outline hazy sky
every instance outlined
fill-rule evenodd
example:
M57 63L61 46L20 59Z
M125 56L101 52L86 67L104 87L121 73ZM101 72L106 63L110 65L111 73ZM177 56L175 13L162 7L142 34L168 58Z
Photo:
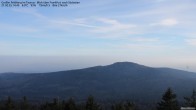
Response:
M63 8L21 8L4 8L0 7L0 72L42 72L64 70L99 65L104 65L119 61L129 61L147 65L148 66L163 67L161 66L176 68L191 71L196 71L196 0L113 0L77 0L81 3L78 5L73 5Z

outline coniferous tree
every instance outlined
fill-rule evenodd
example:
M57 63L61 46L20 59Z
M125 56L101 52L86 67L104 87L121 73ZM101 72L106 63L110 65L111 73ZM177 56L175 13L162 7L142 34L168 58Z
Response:
M44 104L40 105L40 110L51 110L50 106L48 102L47 102Z
M52 108L51 106L52 110L60 110L59 102L60 101L56 98L53 99Z
M5 106L4 110L14 110L15 109L14 104L10 96L9 96L5 104Z
M178 103L176 99L176 94L174 94L172 90L169 88L168 88L166 92L163 94L161 102L158 103L157 110L179 110Z
M194 90L193 89L192 95L189 97L184 97L185 101L186 100L185 104L190 107L196 107L196 91Z
M21 108L20 106L21 110L29 110L30 109L29 104L26 97L24 96L22 101L21 104Z
M66 103L65 106L64 110L77 110L77 108L75 102L71 97Z
M60 104L57 98L54 98L52 103L50 103L46 102L46 103L40 106L40 110L62 110L60 106Z
M124 104L125 110L136 110L137 108L134 103L128 101Z
M136 110L137 109L134 103L128 101L125 103L118 103L112 106L112 110Z
M123 103L118 103L112 106L112 110L124 110L124 108Z
M88 110L101 110L100 106L96 103L93 96L89 96L86 102L85 109Z

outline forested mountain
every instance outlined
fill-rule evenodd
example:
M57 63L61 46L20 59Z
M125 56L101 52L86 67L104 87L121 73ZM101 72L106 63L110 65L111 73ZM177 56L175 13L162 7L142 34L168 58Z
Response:
M112 100L116 99L121 100L128 99L140 101L156 101L160 99L163 93L169 86L173 89L181 100L185 96L190 95L191 91L196 88L196 73L188 72L174 69L166 68L154 68L141 65L135 63L127 62L118 62L113 64L105 66L99 66L82 69L55 72L47 73L25 74L19 73L8 73L0 74L0 97L3 98L10 96L16 98L20 98L26 96L30 99L48 99L52 98L57 97L65 99L72 97L78 100L82 100L89 96L89 95L93 95L96 99L101 100Z

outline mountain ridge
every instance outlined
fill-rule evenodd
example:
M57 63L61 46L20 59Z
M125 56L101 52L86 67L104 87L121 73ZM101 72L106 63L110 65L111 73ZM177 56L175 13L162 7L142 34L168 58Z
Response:
M177 92L181 98L189 94L189 92L196 88L196 74L192 72L188 72L180 70L168 68L157 68L149 67L135 63L129 62L118 62L110 65L102 66L98 66L81 69L53 72L46 73L26 74L14 74L16 73L8 74L0 74L0 97L12 96L13 97L21 97L24 95L28 97L38 99L49 98L60 97L64 98L75 97L81 100L85 98L89 95L93 95L97 98L101 100L116 99L122 99L131 98L135 100L158 100L161 96L164 91L169 87L173 88Z
M116 66L122 65L121 66L125 64L129 64L129 66L132 65L143 66L144 67L158 69L166 69L175 70L187 72L191 73L195 73L196 75L196 72L190 71L179 69L167 67L154 67L148 66L133 62L123 61L121 62L115 62L111 64L107 65L100 65L87 67L83 68L75 69L62 70L58 71L44 72L32 73L18 72L6 72L0 73L0 75L3 74L37 74L50 73L63 72L77 70L81 70L86 69L95 68L104 67L117 65Z

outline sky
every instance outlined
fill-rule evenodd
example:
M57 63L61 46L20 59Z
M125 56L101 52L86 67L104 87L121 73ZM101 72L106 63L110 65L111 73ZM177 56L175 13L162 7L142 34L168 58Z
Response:
M47 72L63 70L67 70L99 65L107 65L116 62L128 61L154 67L167 67L196 72L196 1L194 0L111 0L78 0L79 4L75 4L60 8L54 7L30 7L26 8L22 7L0 7L0 72ZM18 2L23 0L14 0Z

